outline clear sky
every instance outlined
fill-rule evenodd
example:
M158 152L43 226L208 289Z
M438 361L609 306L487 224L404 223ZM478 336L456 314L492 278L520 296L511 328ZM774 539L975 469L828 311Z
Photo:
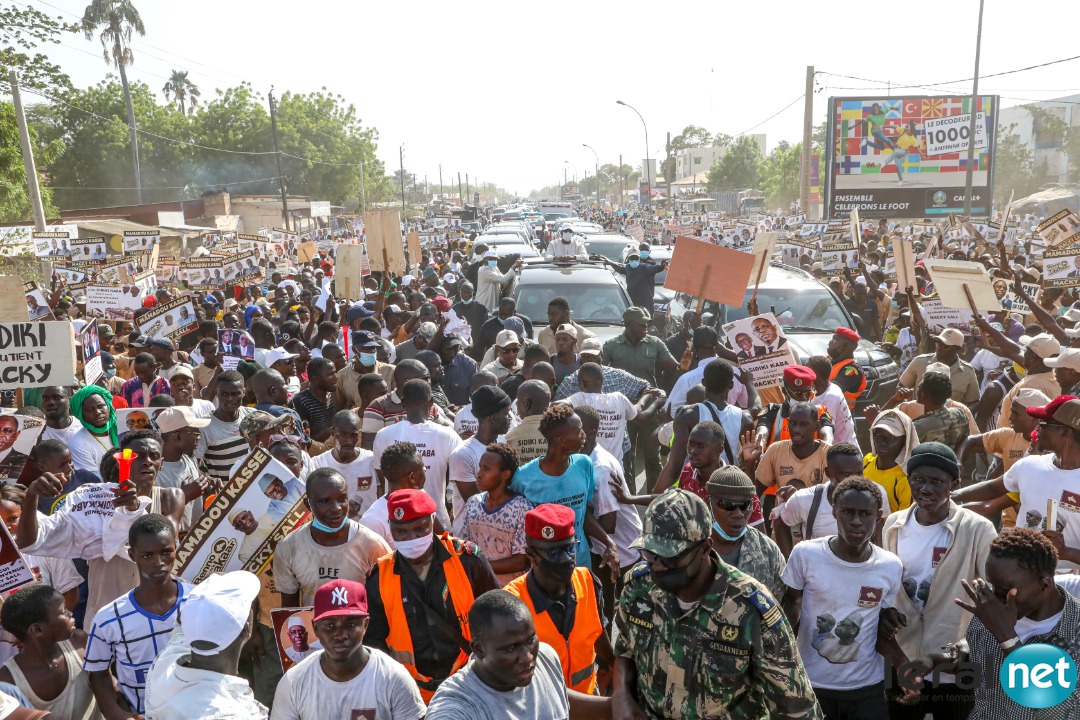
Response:
M839 75L911 85L971 78L973 70L978 0L914 0L904 3L759 1L754 3L561 0L522 3L418 0L399 2L188 0L182 3L136 0L148 32L132 44L137 58L130 75L159 91L172 69L186 69L206 97L245 78L259 90L306 92L325 87L355 103L363 122L379 130L379 156L391 170L398 167L398 147L404 143L406 171L437 184L440 162L447 182L459 172L525 194L534 188L562 181L563 170L593 173L592 144L602 163L640 164L645 142L641 120L616 99L635 105L647 122L649 149L654 158L662 158L665 137L691 123L733 135L750 130L766 133L769 150L780 140L800 141L804 106L800 100L768 120L803 94L808 63L818 70L814 122L823 120L828 96L885 94L884 85ZM981 71L984 76L1074 55L1070 44L1039 41L1066 6L1063 2L986 0ZM979 91L1000 94L1004 106L1080 93L1079 60L983 81ZM97 43L74 35L49 53L80 87L96 83L108 72ZM81 14L86 0L15 0L53 14ZM893 94L970 94L970 82L923 89L893 90Z

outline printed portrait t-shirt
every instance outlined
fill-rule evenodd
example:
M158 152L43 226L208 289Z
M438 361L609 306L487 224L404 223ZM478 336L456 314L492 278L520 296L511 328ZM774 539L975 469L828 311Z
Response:
M898 556L871 544L871 556L866 562L852 563L841 560L829 547L829 537L799 542L793 549L781 578L790 588L802 591L802 616L798 637L799 651L812 687L832 690L852 690L871 686L884 680L884 660L875 650L880 610L893 606L897 593L901 590L903 567Z

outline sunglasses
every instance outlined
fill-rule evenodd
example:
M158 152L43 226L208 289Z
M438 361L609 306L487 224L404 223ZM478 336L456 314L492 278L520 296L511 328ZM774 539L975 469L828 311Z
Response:
M722 498L713 497L712 500L715 505L728 512L738 511L747 512L753 507L753 499L747 499L743 501L735 502Z
M520 349L521 348L500 348L499 351L502 354L518 354Z
M673 569L679 566L683 559L689 556L699 546L695 544L673 557L666 557L658 556L646 550L641 550L640 553L642 557L650 567L658 561L666 568Z
M542 558L552 562L560 562L568 559L572 561L576 561L577 553L577 544L573 543L567 545L549 548L530 548L533 552Z
M270 437L270 443L281 442L287 442L299 446L301 441L300 437L296 435L272 434Z

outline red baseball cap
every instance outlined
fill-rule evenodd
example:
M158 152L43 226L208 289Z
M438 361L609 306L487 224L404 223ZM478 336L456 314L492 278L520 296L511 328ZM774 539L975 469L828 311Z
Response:
M437 510L435 502L425 491L417 489L404 489L391 492L387 499L388 521L401 523L408 522L435 514Z
M834 334L848 340L856 342L860 341L860 336L852 329L844 327L839 327L834 330Z
M568 539L575 538L575 512L567 506L548 503L539 505L525 514L525 535L531 539L556 544L562 544Z
M430 301L442 314L450 310L451 304L447 298L443 296L437 296Z
M1068 395L1059 395L1046 405L1039 407L1031 407L1026 409L1028 415L1042 421L1052 421L1054 415L1060 407L1068 401L1078 399L1074 396Z
M361 583L344 579L337 579L320 586L317 590L314 597L313 623L328 617L343 616L357 616L364 617L368 616L368 600L365 586Z
M795 387L812 387L816 379L816 373L808 367L799 365L791 365L784 368L783 375L784 382Z

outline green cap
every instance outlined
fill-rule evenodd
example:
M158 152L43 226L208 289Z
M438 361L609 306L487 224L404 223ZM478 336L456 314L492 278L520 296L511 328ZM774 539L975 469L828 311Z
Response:
M670 558L678 555L688 548L709 538L711 534L712 517L706 503L694 493L678 488L669 488L651 503L645 512L642 535L629 546L633 549L643 549L657 556Z
M648 311L643 308L635 306L631 306L624 311L622 318L624 322L629 322L646 323L650 321L651 317Z

